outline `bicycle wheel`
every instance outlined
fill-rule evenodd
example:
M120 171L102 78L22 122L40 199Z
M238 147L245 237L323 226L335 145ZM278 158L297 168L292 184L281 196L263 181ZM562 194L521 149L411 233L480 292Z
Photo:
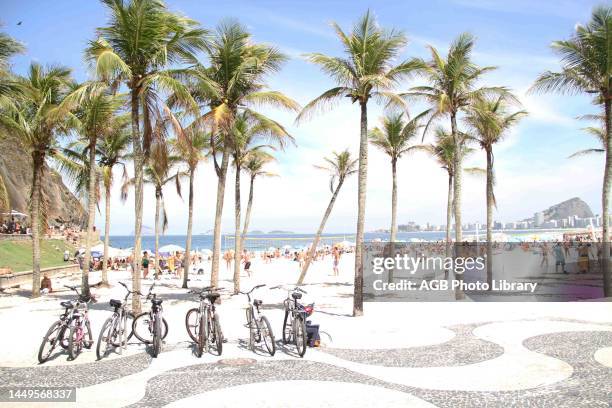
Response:
M253 312L251 308L250 308L246 310L247 326L249 330L249 334L248 349L254 352L254 348L256 340L256 333L258 329L257 324L253 318Z
M297 315L294 321L294 333L295 343L299 356L303 357L306 351L307 342L307 338L305 324L303 317L301 315Z
M84 331L82 341L83 341L83 345L86 349L90 349L93 345L94 341L93 340L91 328L89 319L88 318L85 322L84 327Z
M200 322L199 312L199 308L191 308L187 313L185 319L185 323L186 329L191 340L197 343L198 341L198 333L196 330Z
M265 316L261 316L260 322L259 327L260 325L260 334L266 347L266 348L271 356L274 356L276 349L274 337L271 326L268 320Z
M205 336L205 330L204 328L206 325L204 314L203 313L200 317L200 322L198 327L197 328L198 340L196 343L196 355L197 357L201 357L203 353L204 347L207 341L206 337Z
M113 346L120 347L118 339L120 330L125 330L122 337L122 346L126 346L129 341L133 335L133 330L132 330L134 318L134 314L132 312L128 312L125 316L125 328L122 321L118 321L117 326L117 330L118 332L113 341Z
M160 354L162 345L162 332L161 325L162 325L160 317L156 317L154 321L153 339L153 343L152 352L153 357L157 357Z
M111 316L104 323L101 330L97 341L96 354L97 359L99 360L106 355L109 350L110 346L114 346L114 341L113 341L117 334L116 330L117 320L116 315Z
M43 363L47 361L58 343L62 344L61 343L63 332L64 327L61 320L58 320L51 325L43 339L39 349L38 358L39 363Z
M292 337L293 331L292 326L290 321L289 323L289 311L285 309L285 313L283 325L282 338L283 344L287 344L291 342L292 342Z
M70 360L75 360L78 356L82 350L83 346L83 342L84 330L80 321L73 321L70 327L69 335L68 352Z
M213 324L214 342L216 346L217 356L221 356L222 352L223 342L223 336L220 325L219 321L215 316L213 319Z
M146 344L151 344L153 339L153 330L149 330L149 321L150 317L149 312L144 312L134 318L132 325L132 331L134 336L140 341ZM168 330L168 325L165 319L162 317L162 341L167 336Z

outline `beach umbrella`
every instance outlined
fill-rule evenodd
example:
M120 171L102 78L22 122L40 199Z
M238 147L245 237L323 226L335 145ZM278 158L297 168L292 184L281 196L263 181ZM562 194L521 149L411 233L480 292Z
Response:
M276 248L271 246L271 247L268 248L268 251L275 251L276 249Z
M200 251L202 254L211 255L213 254L212 250L208 249L203 249Z
M290 245L286 245L282 247L284 248L282 249L289 249L293 247Z
M167 245L165 245L159 248L159 251L165 253L179 252L183 252L186 250L182 247L177 245L171 244Z

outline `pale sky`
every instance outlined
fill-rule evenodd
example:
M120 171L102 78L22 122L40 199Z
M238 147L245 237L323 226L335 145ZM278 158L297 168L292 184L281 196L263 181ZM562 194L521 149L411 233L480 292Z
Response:
M484 84L510 86L520 98L529 115L495 150L497 178L495 219L506 222L525 218L556 203L577 196L585 200L597 214L601 212L600 196L604 160L603 155L567 160L575 150L597 147L596 141L579 129L590 124L574 120L578 115L597 112L586 96L524 96L540 71L559 69L558 59L550 50L550 41L568 38L577 23L587 21L595 1L538 1L520 0L501 2L492 0L372 1L233 1L221 2L186 0L167 1L171 10L178 11L200 21L204 27L211 29L224 17L237 18L251 30L255 41L275 44L291 58L280 73L269 79L270 88L284 92L303 105L333 85L332 81L303 59L302 54L316 51L338 56L343 52L328 23L333 20L346 29L369 7L383 26L404 30L411 42L401 56L429 56L425 47L429 43L443 51L460 32L470 31L478 38L474 58L480 65L496 65L499 69L485 77ZM348 148L357 155L359 135L359 107L346 101L334 109L298 126L294 125L294 115L271 110L264 111L286 125L299 144L278 155L279 162L269 168L282 177L257 180L251 229L315 232L330 197L327 175L312 167L334 150ZM1 1L3 30L26 44L29 52L12 60L15 71L23 73L31 60L47 64L62 64L73 68L77 79L84 80L89 76L81 57L86 41L94 38L95 28L106 23L105 9L96 1L58 0ZM405 157L399 164L399 222L445 223L447 174L423 153ZM390 220L391 172L386 156L370 147L366 229L388 228ZM216 179L210 162L201 165L196 176L195 233L205 233L213 227L216 189ZM355 228L357 185L356 176L345 184L326 228L326 232L353 232ZM463 218L466 223L485 220L484 178L466 176L463 199ZM112 234L130 234L133 230L133 193L126 204L120 203L118 182L113 192ZM181 234L186 231L187 210L186 186L183 201L170 186L165 193L170 222L168 233ZM233 231L233 174L229 174L223 221L223 232ZM145 191L145 226L154 225L154 193L148 187ZM377 125L382 110L371 102L369 119L370 127ZM484 166L484 152L476 151L465 166ZM242 192L245 207L249 187L245 181ZM411 107L412 114L422 111L424 106L416 104ZM97 214L97 225L103 226L103 216ZM397 90L423 82L418 79Z

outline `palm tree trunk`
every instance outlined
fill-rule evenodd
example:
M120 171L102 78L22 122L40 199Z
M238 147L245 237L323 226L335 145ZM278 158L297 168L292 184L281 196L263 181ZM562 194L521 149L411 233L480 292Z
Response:
M218 181L215 218L213 242L213 248L211 272L211 286L215 287L218 285L219 273L219 264L221 253L221 220L223 209L226 179L229 162L229 149L224 145L220 173L218 176Z
M236 160L235 189L235 230L234 239L235 243L234 264L234 273L233 277L234 289L234 293L237 294L240 290L240 278L241 256L241 239L240 235L241 217L241 209L240 186L240 175L241 171L240 164Z
M328 219L330 215L339 192L342 185L345 179L340 179L338 185L335 190L325 212L312 244L297 282L297 286L303 284L306 275L312 260L315 256L316 250L325 226Z
M155 257L155 272L154 277L158 279L160 270L159 267L160 264L159 251L160 222L161 198L161 188L156 187L155 196L156 196L155 219L155 240L154 244L155 248L154 247Z
M451 113L451 127L454 144L453 167L453 206L455 221L455 256L460 256L459 251L458 251L462 244L461 206L462 158L462 144L458 132L456 120L456 113ZM455 292L456 300L464 299L465 295L461 289L461 285L458 285ZM455 274L455 279L461 282L463 278L462 274Z
M397 159L393 158L391 163L392 169L392 200L391 229L391 233L390 240L392 243L396 241L397 235Z
M365 215L367 178L367 158L368 154L367 121L367 102L360 102L361 109L360 128L360 144L358 174L358 204L357 225L356 238L355 261L354 293L353 316L363 316L363 258L364 227Z
M241 238L241 248L244 248L244 244L245 240L247 234L250 221L252 206L253 201L254 185L255 175L251 175L250 180L249 194L247 207L245 217L242 235Z
M493 188L494 173L493 172L493 154L491 148L486 150L487 166L486 195L486 204L487 208L486 221L487 225L486 236L487 244L486 242L487 262L486 261L487 268L487 282L490 290L492 290L493 272L493 263L492 240L493 216L494 197Z
M139 129L139 103L138 88L131 89L131 115L132 139L134 172L135 202L134 252L134 256L132 268L132 291L140 291L141 287L141 278L140 273L142 258L142 244L141 240L143 209L143 176L144 158ZM137 314L141 312L141 304L139 296L132 296L132 308L134 313Z
M108 272L107 268L108 256L110 241L110 203L111 185L109 182L105 187L105 222L104 253L102 271L102 285L106 286L109 284L108 279Z
M451 245L452 240L451 235L452 214L453 192L453 177L452 172L448 171L448 176L447 202L446 223L446 248L445 255L448 259L452 256ZM445 279L448 279L448 270L445 270Z
M193 186L195 170L195 167L190 169L189 176L189 187L188 210L188 216L187 237L185 254L183 281L182 288L188 288L188 278L191 265L191 250L192 236L193 214Z
M96 164L95 160L96 150L96 137L95 134L90 138L89 153L89 175L88 198L88 219L86 236L85 241L85 252L83 264L82 278L81 293L86 296L89 296L89 267L91 260L91 249L93 237L93 230L95 221L96 199Z
M606 96L605 102L606 136L606 159L602 195L602 269L604 285L604 297L612 297L612 272L610 262L610 233L609 229L610 195L610 189L612 170L612 101L610 96Z
M40 152L34 152L32 156L33 162L33 167L31 211L30 218L31 218L32 240L33 271L32 280L32 293L31 297L35 298L40 296L40 285L41 281L40 276L40 216L41 202L42 198L41 183L42 171L44 164L44 155Z

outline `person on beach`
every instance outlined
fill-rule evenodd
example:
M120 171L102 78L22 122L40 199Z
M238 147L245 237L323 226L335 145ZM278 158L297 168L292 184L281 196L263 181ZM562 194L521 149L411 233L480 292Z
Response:
M334 246L332 250L333 270L333 275L338 277L339 273L338 267L340 258L341 255L339 250L338 247Z
M578 253L578 273L586 274L589 269L589 262L590 244L581 243L577 249Z
M167 267L169 271L170 274L174 274L175 272L175 258L173 254L172 254L170 255L169 255L166 262L167 262Z
M242 259L242 261L244 265L244 270L247 274L249 278L251 275L250 269L251 265L250 256L247 250L245 249L244 248Z
M540 265L541 267L545 267L547 271L549 267L549 262L548 258L549 254L549 250L548 245L544 241L541 245L541 251L542 257Z
M226 268L228 272L231 271L231 265L233 257L232 251L228 250L224 253L224 255L223 257L226 263Z
M149 262L150 264L148 253L147 251L144 251L142 262L143 274L143 279L147 279L147 276L149 272Z
M565 257L564 250L560 242L556 242L558 243L554 246L553 251L555 258L555 273L557 272L558 266L561 266L562 271L565 275L566 274L568 273L565 268Z
M174 275L178 278L181 278L183 270L183 263L181 254L178 250L175 255L175 270L176 274Z
M40 289L42 294L47 294L52 292L52 283L50 279L47 274L44 274L43 279L42 278Z

